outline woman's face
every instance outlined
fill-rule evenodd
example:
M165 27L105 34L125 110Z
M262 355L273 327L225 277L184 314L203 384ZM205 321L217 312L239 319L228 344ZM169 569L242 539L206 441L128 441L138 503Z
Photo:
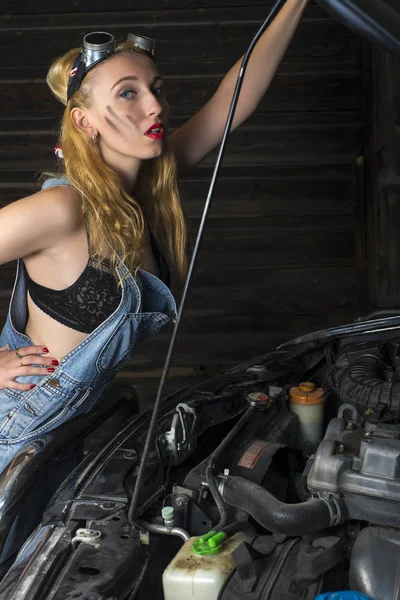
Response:
M163 138L167 133L169 109L164 93L163 82L152 60L144 55L133 53L128 55L117 54L100 65L90 81L92 103L87 115L98 133L98 143L101 151L105 156L116 153L122 156L142 160L154 158L162 153Z

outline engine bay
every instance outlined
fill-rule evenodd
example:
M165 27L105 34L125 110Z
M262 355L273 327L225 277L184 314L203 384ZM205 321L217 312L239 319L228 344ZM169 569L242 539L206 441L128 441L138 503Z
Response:
M359 323L301 337L271 352L166 398L155 429L134 519L129 511L148 428L151 410L133 417L104 448L88 456L54 496L39 526L0 585L0 599L33 600L42 597L59 600L66 598L185 600L202 598L224 600L314 600L317 595L346 589L360 592L375 600L393 600L398 597L397 579L400 538L400 358L399 325L396 317L370 323Z
M226 509L225 530L233 529L232 540L240 532L246 536L232 554L233 570L215 597L226 598L278 599L313 598L319 593L344 589L358 590L377 600L388 600L396 597L397 557L400 540L400 513L398 509L400 481L400 345L395 341L379 343L371 341L328 346L311 357L312 369L305 369L306 381L295 381L296 373L271 381L269 364L252 365L246 372L255 378L252 385L247 382L244 392L248 408L220 444L221 451L197 462L200 446L185 463L185 476L177 469L182 478L173 484L171 492L163 498L163 507L170 507L173 519L172 525L192 536L204 536L211 529L223 530L219 524L218 500L210 487L207 472L211 460L219 492ZM177 416L179 436L168 431L160 441L173 440L190 435L190 427L184 432L183 419ZM303 388L306 400L303 405L293 405L293 395L299 388ZM168 570L164 574L164 593L166 599L180 596L165 589ZM307 403L307 395L323 398L318 405ZM154 512L149 518L155 525L162 522ZM195 410L187 420L193 425ZM302 359L303 365L310 361L309 356ZM301 415L303 409L314 412Z

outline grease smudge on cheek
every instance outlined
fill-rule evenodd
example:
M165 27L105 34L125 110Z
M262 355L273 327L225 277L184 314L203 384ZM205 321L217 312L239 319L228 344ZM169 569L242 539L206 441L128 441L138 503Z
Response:
M113 118L121 123L123 123L123 120L115 113L111 107L107 105L106 108L106 109L108 112Z
M136 127L138 127L138 122L129 115L127 115L127 119Z
M121 132L121 130L106 116L105 115L105 120L110 127L118 133L120 134Z

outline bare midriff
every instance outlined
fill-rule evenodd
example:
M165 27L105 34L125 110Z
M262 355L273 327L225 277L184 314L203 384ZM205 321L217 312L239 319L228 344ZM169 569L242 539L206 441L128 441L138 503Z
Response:
M59 361L88 336L88 333L79 332L66 326L50 317L35 305L28 294L27 301L29 316L25 332L35 345L41 345L48 348L51 356Z

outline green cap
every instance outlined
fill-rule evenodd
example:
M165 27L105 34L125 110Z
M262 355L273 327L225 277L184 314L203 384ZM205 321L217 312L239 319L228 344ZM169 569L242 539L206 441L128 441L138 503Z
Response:
M194 541L191 548L193 553L202 556L215 554L219 552L226 537L225 533L213 530Z
M170 521L174 518L174 508L171 506L166 506L162 508L161 513L163 520Z

